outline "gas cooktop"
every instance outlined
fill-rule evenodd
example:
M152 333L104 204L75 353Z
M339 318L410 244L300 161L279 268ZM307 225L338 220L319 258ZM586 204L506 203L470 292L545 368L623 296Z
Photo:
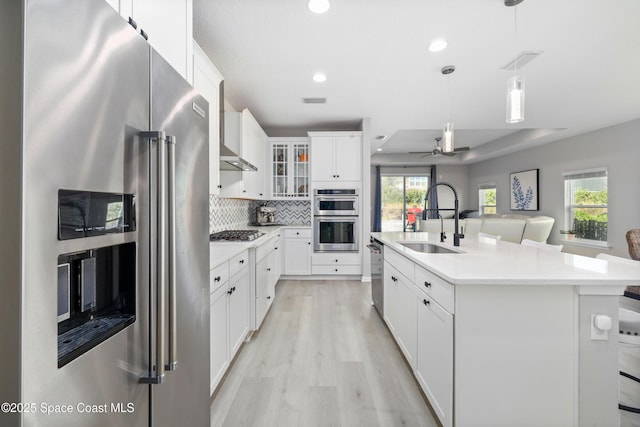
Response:
M265 234L257 230L248 230L226 230L217 232L210 235L210 241L249 241L254 240Z

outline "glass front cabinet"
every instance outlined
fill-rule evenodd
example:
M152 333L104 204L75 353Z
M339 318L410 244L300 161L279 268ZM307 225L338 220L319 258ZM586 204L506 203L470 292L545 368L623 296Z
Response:
M274 138L270 141L271 151L271 198L276 199L290 199L294 198L303 199L309 199L310 168L309 149L309 144L307 139L303 139L287 140L287 138L278 139Z

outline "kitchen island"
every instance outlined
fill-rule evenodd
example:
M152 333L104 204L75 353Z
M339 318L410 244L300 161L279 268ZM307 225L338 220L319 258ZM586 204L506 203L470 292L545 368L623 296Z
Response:
M439 235L424 233L371 233L372 237L384 244L384 319L438 417L444 426L536 426L619 425L618 396L618 300L625 287L640 281L640 266L615 263L475 236L467 236L458 248L439 242ZM455 252L443 253L425 253L408 248L403 242L426 242Z

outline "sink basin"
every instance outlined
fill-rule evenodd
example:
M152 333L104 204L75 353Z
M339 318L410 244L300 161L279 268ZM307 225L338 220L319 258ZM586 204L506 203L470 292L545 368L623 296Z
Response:
M453 250L437 245L425 242L397 242L401 245L407 248L417 252L428 253L439 253L456 254L461 252Z

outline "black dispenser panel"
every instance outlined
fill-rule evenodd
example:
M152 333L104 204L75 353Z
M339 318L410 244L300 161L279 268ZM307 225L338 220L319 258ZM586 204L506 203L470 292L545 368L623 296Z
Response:
M58 266L57 282L58 290L58 368L63 366L134 322L136 317L136 243L132 242L123 244L60 255L57 260Z
M103 235L110 233L123 233L135 230L135 198L133 194L109 193L69 190L60 189L58 193L58 223L59 229L58 236L59 240L64 240Z

